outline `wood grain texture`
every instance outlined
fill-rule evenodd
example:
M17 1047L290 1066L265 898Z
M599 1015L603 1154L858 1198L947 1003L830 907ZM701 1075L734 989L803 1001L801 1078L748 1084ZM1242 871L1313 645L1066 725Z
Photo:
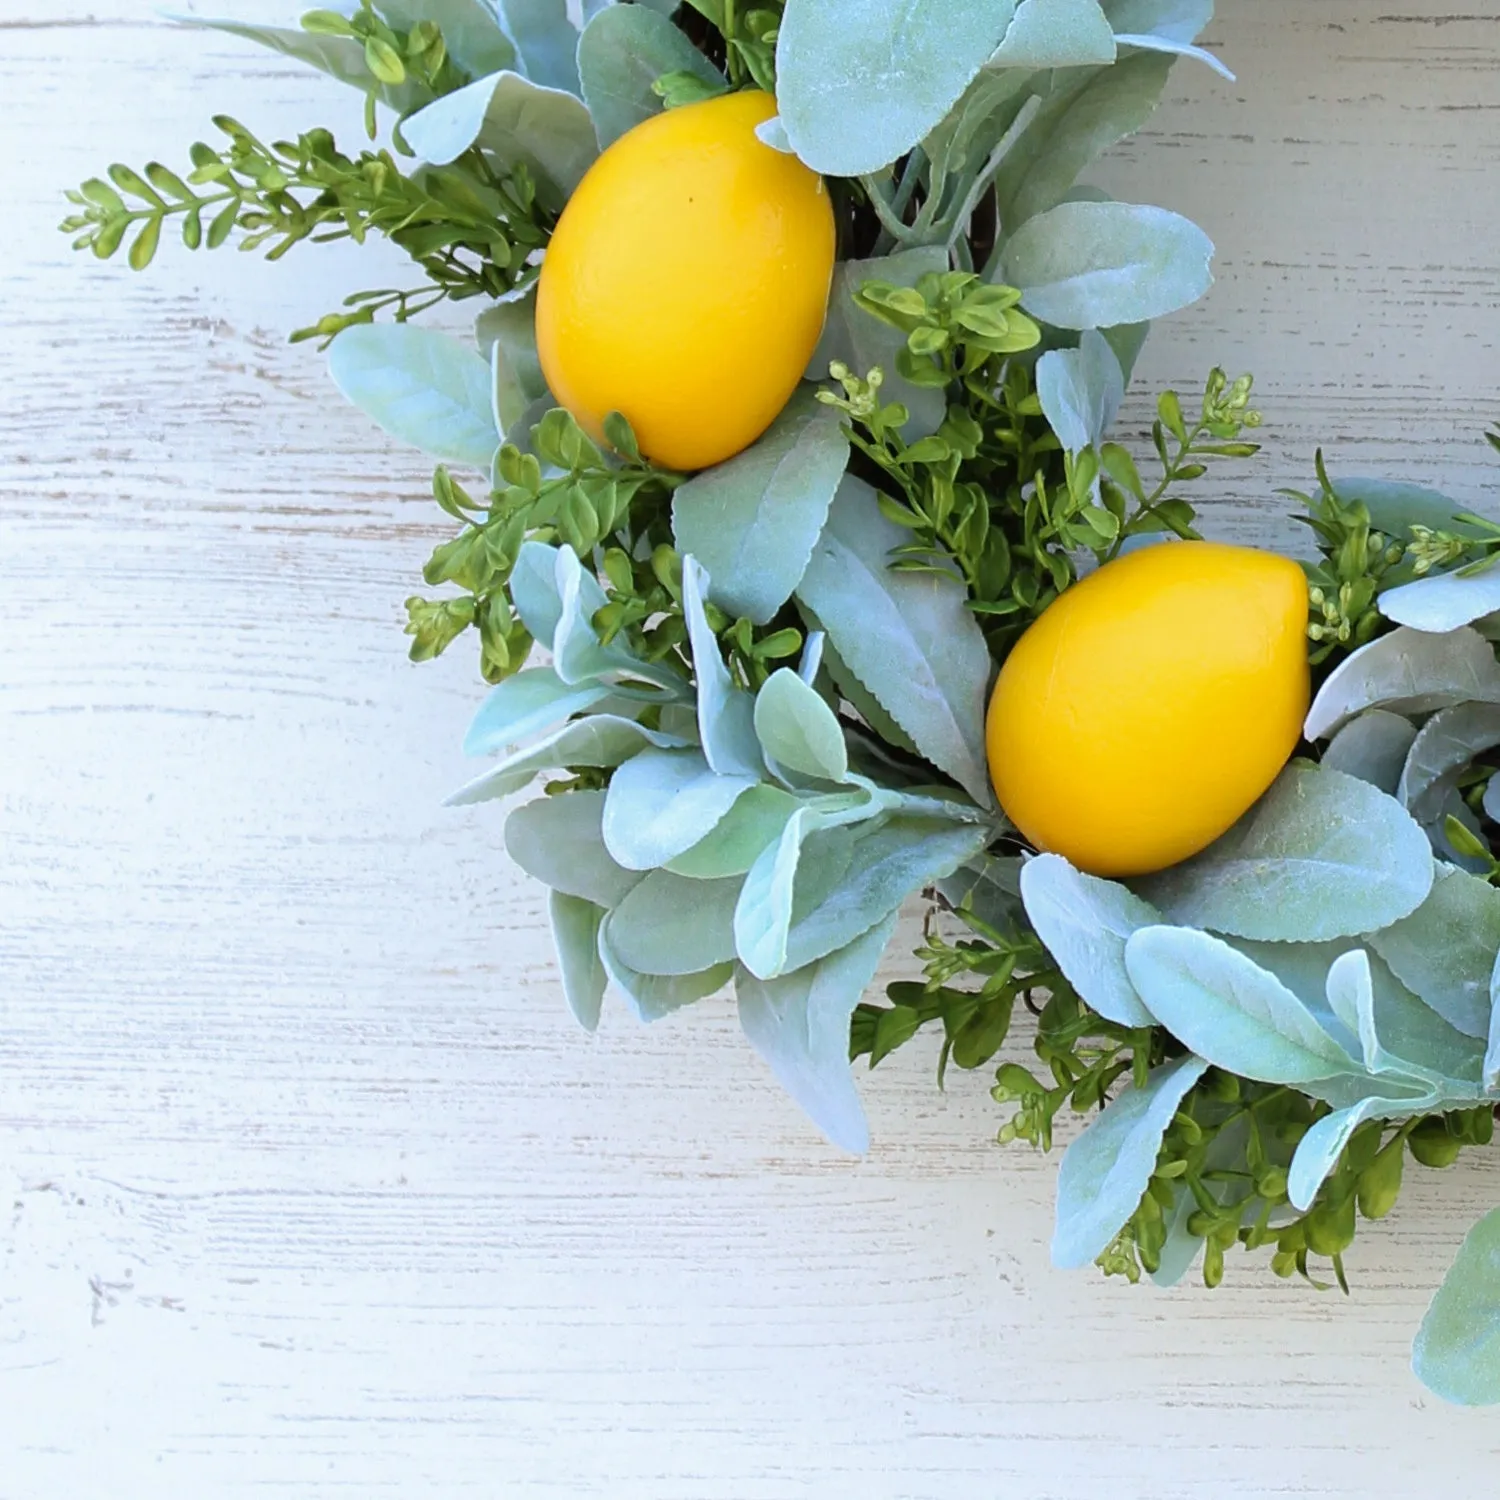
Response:
M610 1496L614 1500L868 1500L1428 1496L1490 1493L1500 1441L1494 1416L1442 1409L1407 1374L1410 1334L1465 1229L1500 1193L1495 1159L1414 1176L1395 1218L1360 1233L1353 1300L1275 1281L1260 1258L1231 1256L1228 1286L1160 1294L1048 1268L1053 1162L991 1143L998 1114L978 1077L932 1087L933 1047L916 1045L867 1080L876 1149L852 1163L824 1146L746 1050L726 1002L644 1030L612 1010L595 1040L566 1020L537 891L505 862L495 810L443 811L439 799L466 774L457 745L479 693L467 652L422 669L405 662L400 605L438 528L420 459L385 442L337 399L315 354L284 339L353 288L409 276L392 255L308 249L282 265L169 250L146 276L73 258L54 229L61 190L114 159L176 158L219 109L266 131L358 120L351 97L251 48L157 26L149 0L0 0L0 202L0 1097L0 1500L384 1496ZM1212 496L1216 532L1293 545L1275 488L1306 480L1318 442L1340 466L1447 484L1465 503L1486 505L1499 305L1500 16L1456 13L1432 0L1225 0L1213 36L1241 82L1182 68L1160 119L1102 175L1114 192L1187 211L1219 241L1218 285L1205 304L1159 329L1142 367L1143 386L1196 384L1212 362L1260 372L1268 450Z

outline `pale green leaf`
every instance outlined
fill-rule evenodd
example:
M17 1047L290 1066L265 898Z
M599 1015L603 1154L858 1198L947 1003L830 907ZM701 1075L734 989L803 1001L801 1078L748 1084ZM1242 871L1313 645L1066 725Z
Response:
M1060 856L1047 853L1025 863L1020 872L1020 891L1035 932L1078 995L1098 1014L1123 1026L1149 1026L1153 1019L1132 986L1125 964L1125 944L1134 931L1162 923L1159 911L1121 885L1079 872Z
M1469 1233L1427 1312L1413 1346L1412 1366L1419 1380L1443 1400L1468 1407L1500 1403L1500 1208L1482 1218Z
M1010 26L990 62L991 66L1037 69L1069 68L1095 64L1113 64L1117 53L1112 27L1097 0L1021 0Z
M766 981L739 965L735 980L740 1020L746 1035L784 1087L834 1145L858 1155L868 1149L868 1129L853 1081L849 1058L849 1019L872 979L895 925L895 913L845 947L797 971Z
M1096 330L1085 331L1077 349L1054 349L1041 356L1035 368L1035 385L1047 422L1066 451L1075 453L1099 445L1116 417L1124 396L1124 378L1119 362L1107 341Z
M816 171L835 176L853 176L876 171L907 152L941 121L1003 38L1015 10L1014 0L881 0L788 0L779 30L777 49L778 102L785 129L799 156Z
M1380 594L1377 601L1381 613L1399 624L1430 633L1447 633L1500 611L1500 567L1491 567L1473 576L1466 577L1457 572L1423 578Z
M1205 234L1187 219L1158 207L1117 203L1065 202L1026 221L1009 241L1002 257L1001 280L1022 290L1022 306L1035 317L1059 327L1082 329L1148 321L1190 305L1213 284L1209 268L1214 248Z
M377 8L394 27L408 31L424 20L433 21L440 27L448 54L458 66L474 78L515 66L517 60L515 49L497 21L492 7L484 0L381 0Z
M551 888L610 910L643 878L638 872L625 870L612 859L604 845L601 830L604 800L603 791L580 791L536 799L513 810L505 825L505 844L510 857L522 870Z
M1411 913L1425 900L1433 882L1433 862L1427 838L1399 803L1365 781L1298 761L1287 768L1269 792L1230 832L1192 860L1136 884L1138 891L1176 922L1260 940L1312 942L1379 929Z
M838 411L816 400L812 387L802 386L770 428L755 444L721 465L700 474L676 490L672 504L673 532L679 552L695 556L709 571L711 599L733 617L744 616L765 625L787 601L800 580L848 462L849 446Z
M578 59L583 95L593 119L600 148L606 148L627 131L664 109L663 101L652 89L657 79L675 72L688 72L709 84L725 85L723 75L666 16L639 5L615 5L601 11L589 21L578 44Z
M717 826L743 794L759 783L748 776L720 776L714 772L698 749L654 749L641 752L618 768L608 789L603 822L603 839L614 858L627 869L654 870L699 844Z
M601 923L606 914L602 907L554 890L549 893L549 918L566 999L575 1019L590 1033L598 1027L607 977L598 949L598 936Z
M732 681L705 613L703 603L712 584L708 574L695 557L683 557L683 608L688 627L697 689L700 741L709 765L721 775L743 775L760 781L765 769L753 723L754 708L752 696Z
M755 700L754 725L762 748L769 761L797 774L837 782L843 781L848 771L848 758L843 732L835 715L820 695L789 668L781 668L768 679Z
M1164 1134L1185 1095L1209 1067L1202 1058L1188 1056L1154 1069L1143 1088L1129 1088L1112 1101L1068 1147L1058 1170L1055 1228L1051 1248L1052 1263L1062 1269L1076 1269L1092 1263L1108 1246L1135 1211L1154 1171Z
M1327 678L1313 702L1303 730L1309 741L1326 738L1351 718L1369 708L1378 706L1403 715L1421 714L1467 702L1500 703L1500 669L1493 647L1477 632L1466 627L1440 636L1401 627L1352 652Z
M931 762L954 779L981 805L992 802L986 759L983 724L991 664L988 649L958 578L926 573L896 572L889 567L891 550L905 543L906 533L879 513L873 489L851 476L844 479L797 593L814 613L839 656Z
M720 880L692 880L658 868L639 881L611 912L605 923L611 950L629 969L645 975L685 976L703 971L734 959L734 912L742 881L736 877Z
M1417 733L1404 764L1396 795L1418 821L1426 825L1440 818L1458 774L1471 764L1478 756L1500 744L1500 703L1464 703L1436 712Z
M339 334L328 352L330 374L344 396L392 436L442 460L487 470L501 439L492 410L490 369L471 346L446 334L413 324L388 323L352 326Z
M1324 767L1357 777L1392 795L1396 793L1407 757L1417 733L1416 727L1408 718L1382 709L1371 709L1345 724L1336 734L1320 760Z
M1270 973L1228 943L1195 929L1158 926L1135 931L1126 944L1126 968L1135 990L1154 1017L1192 1051L1224 1070L1270 1083L1303 1083L1359 1069L1357 1063L1326 1031L1297 996Z
M499 684L491 691L470 726L463 745L465 755L478 756L500 752L595 706L611 694L611 688L599 684L575 685L564 683L550 667L527 668Z
M537 351L535 328L535 284L521 295L494 302L476 321L475 334L481 355L489 359L491 367L493 414L501 435L509 434L520 422L528 407L549 395Z
M654 975L639 973L628 966L613 950L609 925L606 920L599 933L599 954L610 980L642 1022L653 1022L719 991L729 982L734 973L733 963L719 964L696 974L682 975Z
M730 810L702 840L669 862L667 868L676 873L696 879L712 879L747 873L764 850L778 841L798 803L796 798L779 787L764 783L754 787L736 800Z
M513 43L519 58L519 68L531 81L550 88L578 93L580 88L579 69L579 33L569 16L567 0L495 0L506 33Z

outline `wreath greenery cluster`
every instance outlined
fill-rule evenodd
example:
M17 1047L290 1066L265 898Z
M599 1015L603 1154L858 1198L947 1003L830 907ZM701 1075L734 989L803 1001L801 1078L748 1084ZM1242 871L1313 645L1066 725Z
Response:
M1197 1260L1214 1286L1230 1247L1267 1248L1276 1274L1344 1273L1358 1221L1393 1209L1408 1158L1435 1168L1490 1140L1500 1091L1499 950L1500 529L1426 489L1327 475L1298 500L1314 541L1307 636L1317 689L1299 756L1232 831L1189 862L1144 880L1105 881L1030 849L996 806L986 771L984 704L995 670L1027 627L1081 575L1146 539L1196 538L1192 485L1256 451L1250 380L1213 371L1198 402L1160 396L1149 473L1109 432L1149 324L1207 291L1212 245L1183 217L1078 185L1091 162L1146 122L1179 56L1225 71L1198 43L1212 0L695 0L565 6L561 0L360 0L286 28L199 21L278 49L364 92L370 145L351 155L324 128L271 144L224 116L184 172L117 165L71 194L77 245L146 267L171 223L189 249L238 241L278 258L306 240L389 238L425 273L417 288L362 291L293 338L325 341L339 388L382 427L439 459L432 492L455 525L407 607L413 659L431 659L472 630L490 684L466 749L501 759L453 797L460 805L508 797L552 775L506 822L509 854L546 885L568 1003L591 1029L610 983L648 1021L733 985L746 1036L829 1139L856 1152L868 1142L849 1060L877 1063L926 1027L942 1028L942 1068L993 1069L1004 1139L1049 1147L1064 1108L1092 1117L1061 1158L1054 1260L1170 1284ZM534 332L535 283L557 218L600 151L654 114L745 87L774 93L779 110L757 133L826 178L840 240L825 330L807 379L759 442L693 476L653 465L617 413L598 442L545 389ZM1433 1302L1415 1346L1417 1375L1451 1401L1500 1401L1500 1209L1479 1221ZM904 900L927 893L921 981L892 984L885 1005L863 1002ZM481 300L476 346L409 321L442 301ZM1024 1014L1039 1066L996 1059Z

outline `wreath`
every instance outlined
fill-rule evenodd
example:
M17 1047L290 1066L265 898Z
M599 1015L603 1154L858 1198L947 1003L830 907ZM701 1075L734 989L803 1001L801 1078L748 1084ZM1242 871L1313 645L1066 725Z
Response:
M510 857L545 885L567 1003L589 1029L610 986L647 1022L732 986L746 1037L830 1141L856 1153L868 1144L850 1061L875 1065L926 1027L942 1028L942 1069L993 1069L1001 1138L1048 1148L1064 1110L1089 1116L1060 1159L1054 1262L1170 1284L1196 1262L1216 1286L1232 1246L1268 1251L1273 1273L1337 1281L1359 1222L1393 1209L1408 1158L1435 1169L1491 1139L1500 1091L1500 661L1500 527L1423 488L1327 474L1296 500L1317 552L1311 565L1200 539L1190 495L1222 465L1254 456L1251 380L1213 371L1199 400L1161 394L1147 454L1107 437L1149 325L1206 293L1213 246L1188 219L1078 185L1093 160L1147 121L1179 56L1226 70L1197 44L1212 0L587 1L573 20L559 0L360 0L285 28L197 21L268 45L364 92L369 143L351 155L325 128L271 144L222 115L183 171L115 165L71 194L76 244L145 268L170 224L191 250L231 239L278 258L306 240L389 238L424 271L417 289L362 291L293 338L320 340L342 393L382 427L438 459L432 494L454 524L405 607L416 661L473 638L489 684L465 748L495 761L451 801L501 801L549 778L504 824ZM1500 1402L1500 1209L1472 1229L1416 1336L1416 1375L1456 1403ZM864 1000L904 901L926 894L921 979ZM479 304L475 342L413 321L446 301ZM996 1061L1021 1021L1038 1062Z

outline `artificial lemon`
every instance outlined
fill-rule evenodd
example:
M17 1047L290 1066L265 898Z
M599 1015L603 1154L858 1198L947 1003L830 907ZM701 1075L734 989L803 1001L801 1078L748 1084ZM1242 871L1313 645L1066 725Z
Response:
M1306 645L1307 585L1300 566L1274 554L1210 542L1157 544L1107 564L1060 596L1019 640L1000 672L987 715L987 746L992 779L1003 810L1032 843L1100 876L1139 875L1164 868L1195 854L1223 833L1266 791L1298 743L1310 693Z
M777 109L771 95L749 90L670 110L634 127L606 150L583 178L557 224L540 272L535 321L541 365L551 392L597 440L611 410L628 417L644 454L666 467L692 471L722 462L753 442L773 421L797 385L818 342L826 312L835 252L834 221L826 184L795 157L762 144L754 129Z

